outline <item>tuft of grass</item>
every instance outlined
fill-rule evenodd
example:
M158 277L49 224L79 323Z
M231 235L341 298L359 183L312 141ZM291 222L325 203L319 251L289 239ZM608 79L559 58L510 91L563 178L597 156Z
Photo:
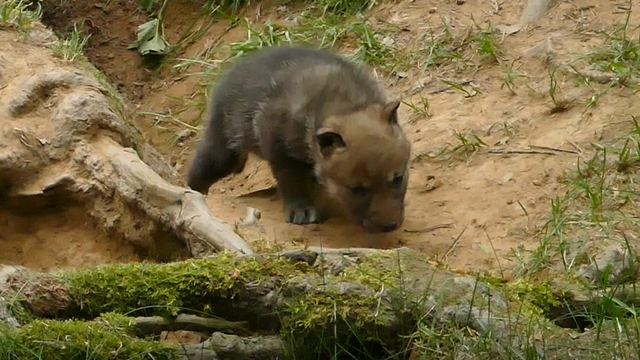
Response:
M502 68L502 72L501 89L507 88L512 96L516 94L515 89L516 86L515 81L520 78L526 78L525 74L518 71L514 68L515 62L520 59L515 59L508 65L504 65L502 62L500 65Z
M136 338L133 334L133 319L113 313L104 313L101 317L90 322L75 320L60 321L52 320L35 320L17 329L9 329L0 324L0 358L8 360L28 359L39 360L85 359L91 360L114 359L146 359L169 360L180 359L175 346L154 341L149 341Z
M426 30L416 41L411 51L405 55L411 58L412 67L422 70L450 67L457 72L464 71L468 69L477 69L481 65L502 64L505 53L496 37L492 22L488 22L486 27L479 26L472 17L473 26L462 33L455 32L446 24L442 24L439 28Z
M549 218L543 228L543 233L538 246L524 262L519 263L514 272L519 276L525 276L537 273L551 264L552 260L556 258L556 251L565 266L569 263L566 258L566 251L568 244L565 237L565 228L569 219L566 213L567 209L564 197L557 196L550 200L551 213Z
M476 32L471 36L470 41L475 42L478 46L477 52L480 54L480 61L484 63L500 63L503 56L503 52L495 35L495 30L492 23L489 22L486 29L482 29L472 18L474 24L476 28Z
M236 42L227 43L230 53L230 59L240 57L266 47L285 45L291 46L296 45L303 45L308 38L304 32L296 32L288 27L268 20L260 29L253 28L248 19L243 19L243 26L246 30L247 36L245 40Z
M379 30L375 31L368 25L366 21L355 21L350 24L350 30L357 38L357 49L351 58L355 60L378 68L388 73L403 71L408 70L410 65L406 63L401 55L402 51L394 46L396 41L393 38L390 31L383 31Z
M465 97L470 98L482 93L480 89L476 86L474 86L472 82L466 82L462 84L456 83L449 81L445 80L441 80L442 82L446 84L451 88L459 91L465 94ZM472 91L467 90L464 85L468 85L470 86Z
M228 11L235 15L240 11L247 5L249 4L249 0L206 0L202 6L203 10L211 14L219 10ZM148 12L154 11L152 10L158 7L159 0L139 0L139 4L142 9ZM167 0L162 0L164 5Z
M419 116L426 117L431 116L430 110L430 106L429 101L427 97L419 93L419 102L416 104L411 98L409 101L403 100L402 102L406 105L411 108L414 114Z
M418 44L414 52L422 55L415 59L416 67L422 70L432 69L452 63L461 63L464 65L465 61L461 51L464 46L464 40L453 34L446 25L441 31L437 33L432 30L426 33L422 37L418 39Z
M76 24L74 24L73 30L69 38L60 40L52 45L51 48L54 55L68 61L73 61L79 56L83 56L83 51L90 37L90 35L83 37Z
M622 148L619 153L618 157L616 170L621 173L630 174L636 171L637 168L640 168L640 157L637 155L640 154L640 141L638 140L640 137L640 126L635 116L632 117L633 125L633 129L632 135L626 139Z
M448 143L446 147L439 152L437 156L447 159L451 158L454 156L461 156L468 161L483 147L488 146L471 130L464 133L454 129L454 136L457 141L454 143Z
M180 143L198 133L202 130L203 126L195 126L179 119L178 116L186 111L188 109L184 107L181 111L175 112L168 110L167 113L161 113L146 111L139 112L139 114L153 117L152 127L157 128L173 135L169 137L170 143L167 145L174 146ZM196 116L193 120L199 120L200 116Z
M41 5L37 2L34 6L31 1L17 0L5 0L0 3L0 26L14 26L20 33L24 34L34 21L38 21L41 17L42 12ZM33 10L28 9L33 6Z
M277 46L281 45L314 47L321 49L333 49L346 42L355 44L355 50L349 57L355 61L374 66L388 72L406 70L409 65L403 62L403 58L396 55L397 49L393 46L392 29L372 29L363 17L341 17L331 14L318 18L314 16L314 11L309 11L302 16L298 25L287 26L270 21L258 28L254 28L247 19L243 19L243 26L247 32L247 36L245 40L227 44L230 52L230 60L268 46Z
M332 13L340 15L354 15L363 12L372 8L377 2L374 0L322 0L317 3L322 9L326 13Z
M549 81L550 81L548 92L548 95L552 102L552 106L550 112L555 113L562 112L568 110L571 106L573 102L568 98L560 94L561 90L558 85L556 74L558 67L552 66L548 68Z
M521 275L538 273L544 269L555 269L559 271L571 272L588 262L591 252L601 252L610 246L626 247L628 238L636 239L640 235L639 226L640 212L637 205L640 200L640 176L637 172L640 168L640 125L633 116L631 120L631 131L625 135L611 140L604 144L592 143L592 156L585 159L578 159L575 169L569 171L559 180L566 188L566 194L551 198L551 210L549 219L542 230L540 243L531 256L516 272Z
M587 58L597 69L605 72L614 74L616 76L612 80L614 84L629 85L631 79L640 77L640 37L632 38L629 34L630 30L630 19L632 3L630 0L628 9L625 13L625 17L623 23L617 26L611 34L605 34L605 45L588 54Z

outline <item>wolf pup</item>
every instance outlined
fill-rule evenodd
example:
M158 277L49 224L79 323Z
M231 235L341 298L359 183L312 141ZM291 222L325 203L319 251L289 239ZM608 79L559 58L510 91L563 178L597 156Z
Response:
M364 70L342 57L325 51L293 47L270 47L255 52L237 61L219 82L214 92L207 127L188 170L187 183L190 188L205 194L213 183L231 174L241 173L251 152L268 161L283 201L285 217L288 223L305 224L323 221L323 217L314 203L311 190L315 182L321 184L328 193L343 204L362 227L369 233L389 232L398 228L403 222L411 145L398 123L397 110L401 102L387 99L382 89Z

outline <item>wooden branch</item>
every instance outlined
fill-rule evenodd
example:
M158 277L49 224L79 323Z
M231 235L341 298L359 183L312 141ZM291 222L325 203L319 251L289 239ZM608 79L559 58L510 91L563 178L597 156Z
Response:
M167 319L160 317L139 317L135 318L135 325L137 333L141 336L150 335L157 335L164 331L175 331L180 330L195 331L205 333L212 333L215 331L236 331L246 326L248 322L235 322L227 321L223 319L205 318L189 314L180 314L174 319Z
M110 139L104 138L91 145L95 150L99 148L109 161L116 173L106 176L94 171L94 178L107 182L117 179L116 188L120 194L132 203L136 204L151 218L167 225L193 248L204 242L217 251L227 250L242 254L252 254L253 252L243 239L233 232L229 226L223 223L211 214L203 197L200 193L184 188L172 185L165 181L139 158L136 153L129 149L125 149ZM206 253L208 249L199 249L191 253L199 254Z

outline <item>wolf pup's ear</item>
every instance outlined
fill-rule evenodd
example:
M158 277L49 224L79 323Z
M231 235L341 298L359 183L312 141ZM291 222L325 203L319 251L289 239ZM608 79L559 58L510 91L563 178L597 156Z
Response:
M337 148L345 147L346 145L341 135L332 130L328 128L321 128L316 131L316 136L322 156L326 158L330 157Z
M389 102L383 107L382 114L382 118L392 124L397 124L398 122L397 109L399 108L400 102L399 100L394 100Z

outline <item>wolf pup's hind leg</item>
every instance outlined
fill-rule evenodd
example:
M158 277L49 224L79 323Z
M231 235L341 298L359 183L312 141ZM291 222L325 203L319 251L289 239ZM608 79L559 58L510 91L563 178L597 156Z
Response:
M233 173L239 173L243 170L248 158L248 154L242 149L230 149L224 134L223 122L220 114L214 114L215 118L210 119L204 137L196 148L195 155L191 163L187 172L187 184L190 188L203 194L207 194L208 190L212 184L225 177Z

